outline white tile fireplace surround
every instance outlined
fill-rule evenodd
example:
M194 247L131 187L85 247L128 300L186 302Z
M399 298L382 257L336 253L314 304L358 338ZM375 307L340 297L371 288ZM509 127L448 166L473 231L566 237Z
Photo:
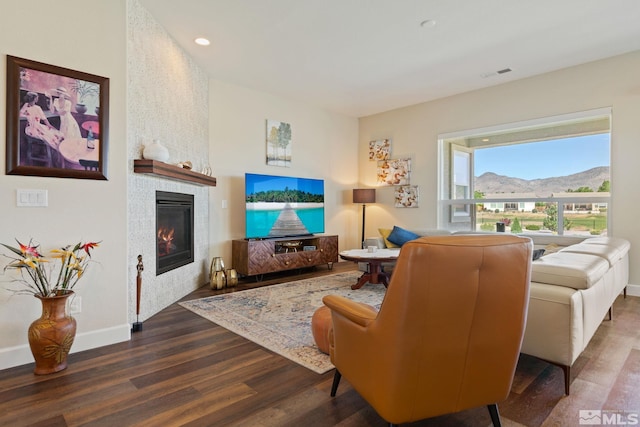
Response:
M136 297L137 255L143 256L142 289L139 319L143 321L207 282L209 241L209 186L134 172L134 159L141 159L144 146L157 139L169 150L168 164L157 165L164 171L179 162L188 160L194 162L194 170L202 170L202 166L209 163L209 77L188 54L184 52L139 2L127 1L127 157L130 163L127 186L128 212L128 249L122 260L128 264L128 318L130 323L136 322ZM155 191L164 191L194 195L194 262L156 276L155 272L157 239L155 231ZM179 175L189 175L190 171L177 171L175 166L173 172Z
M206 283L209 257L208 252L209 219L208 206L209 187L190 184L154 176L133 173L130 177L130 190L129 215L130 219L128 260L129 268L129 319L131 324L136 321L136 294L137 256L142 255L144 267L142 273L142 287L139 320L143 321L182 297ZM156 217L156 192L168 194L181 194L193 198L193 249L192 253L193 261L161 273L157 271L157 255L158 243Z

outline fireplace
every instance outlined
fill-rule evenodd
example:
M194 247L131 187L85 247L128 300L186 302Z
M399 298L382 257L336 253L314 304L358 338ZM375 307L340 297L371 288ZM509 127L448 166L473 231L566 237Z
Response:
M156 191L156 276L194 261L194 196L189 194Z

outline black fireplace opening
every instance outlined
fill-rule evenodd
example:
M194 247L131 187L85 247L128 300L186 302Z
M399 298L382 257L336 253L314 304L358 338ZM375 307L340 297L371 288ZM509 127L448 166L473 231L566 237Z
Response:
M194 262L194 196L189 194L156 191L156 276L187 264Z

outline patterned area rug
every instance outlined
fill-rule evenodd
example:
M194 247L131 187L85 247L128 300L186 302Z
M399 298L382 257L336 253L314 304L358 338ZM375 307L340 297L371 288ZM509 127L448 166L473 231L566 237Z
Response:
M336 274L208 297L179 303L185 308L223 327L303 366L319 374L326 372L333 368L328 356L318 350L313 338L311 328L311 318L315 310L322 305L322 297L329 294L340 295L379 308L385 292L385 286L368 284L357 290L351 290L350 286L356 283L362 272L347 272Z

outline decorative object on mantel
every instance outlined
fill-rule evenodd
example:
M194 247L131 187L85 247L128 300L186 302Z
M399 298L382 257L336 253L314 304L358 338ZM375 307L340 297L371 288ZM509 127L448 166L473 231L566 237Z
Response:
M210 166L208 165L204 165L206 166L203 166L201 173L207 176L211 176L212 174L212 170Z
M407 185L405 186L401 186L395 187L394 195L395 201L395 207L400 208L414 208L418 207L419 198L418 185Z
M143 151L143 158L146 159L160 161L166 163L169 159L169 153L168 149L161 144L159 140L155 139L152 143L145 145Z
M139 321L140 307L141 300L142 280L142 271L144 270L144 266L142 260L142 255L139 254L137 257L138 262L137 263L136 293L136 322L133 323L131 331L133 332L137 332L141 331L143 327L142 322Z
M76 320L67 313L67 300L74 295L73 288L85 271L91 259L91 250L99 245L95 242L78 243L74 246L69 245L59 249L51 250L53 261L45 258L39 251L39 245L34 245L31 240L26 245L16 240L20 248L2 244L6 248L10 250L16 257L9 256L11 262L5 266L4 270L13 269L20 273L12 282L19 283L24 287L20 289L8 289L17 294L30 294L38 298L42 305L42 316L32 323L28 331L29 344L35 361L34 373L39 375L52 373L64 370L67 366L67 356L74 341L76 330Z
M292 135L291 124L273 120L266 120L266 165L289 167L291 166L291 160L292 144L291 139Z
M180 162L176 165L184 169L191 170L193 166L191 161L183 161L185 162Z
M384 139L380 140L369 141L369 160L371 161L388 160L390 157L391 145L391 141L388 139Z
M134 172L136 173L149 174L171 179L186 181L195 184L201 185L216 186L216 178L166 163L153 160L142 159L140 160L134 160Z

